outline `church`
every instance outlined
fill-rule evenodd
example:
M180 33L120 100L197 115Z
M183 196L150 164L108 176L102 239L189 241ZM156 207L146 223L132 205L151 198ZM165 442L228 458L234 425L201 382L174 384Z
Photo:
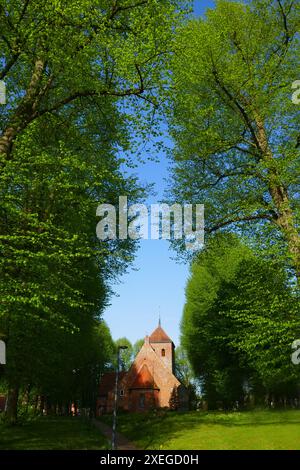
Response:
M175 372L175 347L173 342L168 336L162 328L160 322L158 326L151 335L146 337L143 345L130 368L127 372L120 372L119 376L118 395L118 409L134 412L141 412L160 408L179 409L183 409L187 408L188 398L186 390L174 374ZM104 374L100 382L97 403L97 415L112 412L114 407L115 381L116 377L115 371Z

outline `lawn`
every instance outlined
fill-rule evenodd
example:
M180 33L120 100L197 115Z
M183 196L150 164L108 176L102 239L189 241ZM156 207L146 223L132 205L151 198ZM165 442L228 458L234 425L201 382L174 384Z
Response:
M98 430L94 428L91 424L79 418L66 418L62 417L54 418L43 417L22 425L9 427L0 424L0 450L92 450L107 449L107 444L105 439Z
M195 412L183 413L167 412L156 416L152 413L148 414L123 414L118 417L118 430L128 437L141 449L206 450L284 450L300 450L300 411L296 410L286 411L260 411L238 412ZM105 416L104 420L108 423L110 418Z

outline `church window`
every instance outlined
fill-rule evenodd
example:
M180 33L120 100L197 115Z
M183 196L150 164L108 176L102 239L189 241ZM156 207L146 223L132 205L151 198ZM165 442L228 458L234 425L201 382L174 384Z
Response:
M165 354L165 349L162 349L161 352L161 356L164 357L165 357L166 353Z
M123 397L124 395L124 391L122 388L120 391L120 396Z

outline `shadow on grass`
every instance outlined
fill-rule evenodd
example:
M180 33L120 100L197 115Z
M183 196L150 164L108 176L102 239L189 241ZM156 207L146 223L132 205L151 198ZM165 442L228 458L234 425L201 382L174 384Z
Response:
M94 450L107 449L107 440L90 423L79 418L66 418L62 417L54 418L43 417L34 421L12 427L3 425L0 426L0 450Z
M138 413L125 414L118 416L118 430L141 448L146 449L155 449L166 448L171 440L175 439L185 433L190 434L197 431L205 436L205 432L214 428L218 429L221 435L226 432L226 429L238 429L249 428L253 429L268 426L300 425L300 410L278 411L273 410L271 411L219 412L201 412L178 413L174 412L138 414ZM109 425L111 418L107 416L101 419Z

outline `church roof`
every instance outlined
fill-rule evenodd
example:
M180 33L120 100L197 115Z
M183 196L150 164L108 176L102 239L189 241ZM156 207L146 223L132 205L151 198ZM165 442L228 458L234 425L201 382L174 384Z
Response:
M130 389L155 389L159 390L159 388L156 384L153 377L148 368L146 364L144 364L141 369L135 377L130 387Z
M115 372L107 372L102 376L99 387L99 396L106 396L109 392L113 390L115 386L116 374ZM119 372L119 382L126 374L126 372Z
M172 341L160 325L159 325L150 336L149 338L149 342L152 343L164 343L162 342L172 343Z

